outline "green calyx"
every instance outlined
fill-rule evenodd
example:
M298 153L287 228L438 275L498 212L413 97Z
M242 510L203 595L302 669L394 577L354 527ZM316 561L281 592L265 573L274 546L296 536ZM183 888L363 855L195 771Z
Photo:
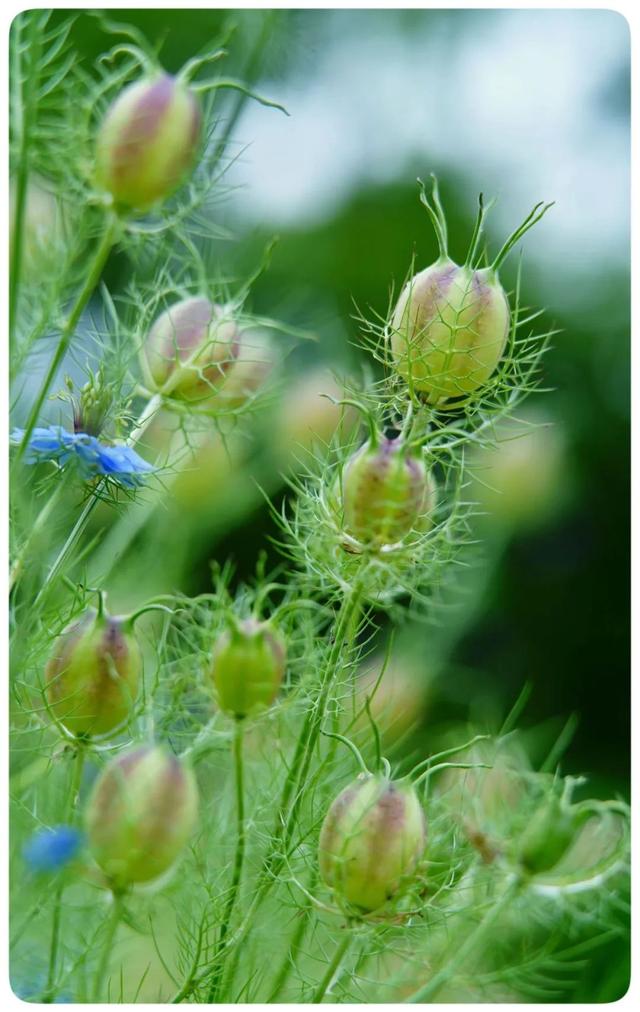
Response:
M236 718L244 718L270 706L274 702L283 680L286 667L286 643L281 633L269 622L260 622L253 618L244 620L232 618L227 628L214 645L209 673L219 706L223 711Z

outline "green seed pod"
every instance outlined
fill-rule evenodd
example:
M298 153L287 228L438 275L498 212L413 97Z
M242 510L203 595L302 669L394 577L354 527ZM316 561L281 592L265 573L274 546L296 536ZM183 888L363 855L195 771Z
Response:
M81 618L70 625L57 639L45 670L46 698L53 715L75 736L104 735L125 722L135 702L142 666L140 651L135 638L123 618L100 614L90 608Z
M182 81L164 73L146 77L128 86L110 107L99 129L96 145L96 183L112 196L116 207L141 211L166 198L178 187L193 161L198 144L201 124L201 114L195 95Z
M554 867L566 853L576 837L579 826L579 820L569 805L563 803L560 798L554 796L535 813L519 842L517 856L521 865L531 874L543 873Z
M376 547L397 544L430 513L434 506L434 484L422 459L411 454L402 439L388 439L384 437L379 441L368 440L349 460L343 470L342 487L343 521L346 532L364 544Z
M95 860L116 890L155 879L171 867L188 841L196 822L198 806L197 785L192 771L181 763L178 758L163 747L150 745L141 747L111 760L95 783L86 814L86 826L89 845Z
M151 385L174 397L188 401L206 401L221 387L228 371L238 355L240 338L238 327L225 313L222 307L203 297L192 297L174 304L157 318L148 335L144 348L145 360Z
M286 663L286 644L281 634L269 623L249 619L235 624L220 637L213 650L211 673L220 709L238 718L243 718L258 709L270 706L277 694L284 678Z
M377 910L393 897L414 874L426 845L426 822L420 802L413 786L407 781L392 781L381 775L362 774L341 792L331 806L322 825L319 846L320 871L325 882L342 901L359 910L369 912Z
M504 351L510 327L510 310L506 294L499 281L496 271L490 268L478 270L458 266L447 257L415 275L401 293L393 315L391 329L391 348L396 368L411 388L422 393L430 403L470 394L486 383L494 371Z

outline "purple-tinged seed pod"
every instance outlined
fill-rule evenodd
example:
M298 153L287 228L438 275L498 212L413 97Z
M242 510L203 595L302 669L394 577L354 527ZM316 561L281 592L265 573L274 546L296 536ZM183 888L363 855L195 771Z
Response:
M195 825L198 809L198 790L193 772L174 755L162 746L145 745L112 759L95 782L86 813L86 826L89 845L94 858L115 890L119 891L131 885L155 880L172 866L187 843Z
M497 272L490 268L475 270L457 265L447 257L418 273L406 285L396 305L391 324L391 347L396 369L411 388L423 394L429 404L470 394L488 381L504 352L510 325L510 311L507 296L498 279Z
M66 628L55 642L45 669L45 688L48 705L55 718L75 736L104 735L123 724L130 714L136 699L142 666L141 654L136 639L125 619L88 609L81 617Z
M191 297L174 304L157 318L150 330L144 348L145 362L152 385L173 397L188 401L207 401L222 385L228 371L238 356L240 345L240 333L235 321L228 316L223 308L204 297Z
M242 718L262 708L269 707L275 699L283 681L286 667L286 642L280 632L269 622L260 622L254 619L248 619L236 623L223 633L215 644L212 657L211 674L218 702L221 709L237 718Z
M146 77L126 87L110 107L99 129L96 144L96 183L109 193L118 209L143 211L169 196L179 185L193 162L199 141L201 122L201 113L195 94L179 79L162 72L152 77Z
M426 821L417 793L409 781L392 781L383 775L363 773L340 793L329 809L322 825L319 844L319 862L322 878L341 901L358 910L368 912L377 910L394 897L413 877L426 846Z
M366 545L376 547L397 544L434 508L433 482L422 458L412 454L402 438L391 439L383 438L368 441L346 462L342 477L342 496L343 520L345 531Z

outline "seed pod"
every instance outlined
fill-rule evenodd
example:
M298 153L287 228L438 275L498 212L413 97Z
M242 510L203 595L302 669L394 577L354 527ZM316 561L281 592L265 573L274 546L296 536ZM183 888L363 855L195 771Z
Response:
M433 483L422 459L411 454L402 439L388 439L384 437L378 442L369 440L351 457L345 466L342 478L342 497L344 530L365 544L378 547L395 544L403 539L418 523L419 519L432 512L434 492Z
M403 289L393 315L391 329L391 348L396 368L411 388L421 392L429 403L469 394L487 382L503 354L509 332L510 312L507 296L498 279L497 272L490 268L478 270L458 266L447 257L415 275Z
M128 86L110 107L98 132L96 147L96 182L111 195L117 207L142 211L169 196L179 185L193 161L198 144L201 122L200 110L195 96L182 81L164 73L146 77Z
M53 714L74 736L104 735L124 722L129 715L136 699L142 664L140 652L135 637L128 629L123 618L98 613L90 608L81 618L70 625L57 639L45 670L46 699Z
M236 353L218 392L204 402L202 406L208 409L229 409L237 408L252 400L267 379L275 364L276 358L274 349L267 331L255 329L251 331L243 331L242 340L237 343Z
M545 803L534 815L519 841L518 856L521 864L530 874L537 874L550 870L561 860L575 839L579 823L570 806L564 803L555 795L551 800Z
M116 890L155 879L171 867L190 837L197 817L198 795L194 774L163 746L141 746L111 760L96 781L87 809L86 823L89 845L95 860Z
M221 709L237 718L243 718L257 709L269 706L274 700L282 683L286 665L286 644L281 634L269 623L248 619L235 624L221 636L214 647L211 674Z
M414 874L426 844L426 821L416 792L408 781L392 781L381 775L361 774L354 782L345 788L332 804L326 816L320 833L319 854L320 871L325 882L346 903L362 911L375 911L393 897Z
M240 337L237 325L225 313L222 307L203 297L192 297L174 304L157 318L148 335L145 345L145 359L151 383L171 396L189 401L202 401L211 397L222 384L228 370L238 355Z

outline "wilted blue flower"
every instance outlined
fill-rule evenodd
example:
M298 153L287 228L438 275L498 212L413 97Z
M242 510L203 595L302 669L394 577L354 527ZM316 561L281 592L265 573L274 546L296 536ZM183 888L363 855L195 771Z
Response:
M24 457L26 464L34 464L53 460L62 467L73 459L77 462L82 477L86 479L105 475L125 488L134 488L143 484L145 475L155 470L152 465L139 456L133 449L122 444L109 446L102 443L95 437L84 432L71 433L60 426L34 428ZM13 444L20 444L24 437L24 429L14 429L10 437Z
M65 866L75 857L83 842L83 835L79 830L67 825L62 825L49 829L42 829L33 834L25 844L23 848L23 857L33 872L46 872L55 871Z

